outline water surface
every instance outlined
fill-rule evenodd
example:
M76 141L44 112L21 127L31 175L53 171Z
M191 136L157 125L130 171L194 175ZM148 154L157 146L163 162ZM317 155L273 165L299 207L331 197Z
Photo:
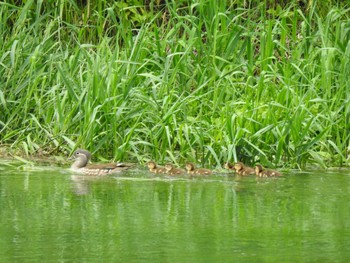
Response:
M0 262L160 262L348 262L350 258L350 171L326 172L322 171L286 173L282 178L257 179L253 177L238 178L233 175L223 174L197 179L156 177L143 170L102 178L81 177L59 167L27 167L18 170L12 163L0 164Z

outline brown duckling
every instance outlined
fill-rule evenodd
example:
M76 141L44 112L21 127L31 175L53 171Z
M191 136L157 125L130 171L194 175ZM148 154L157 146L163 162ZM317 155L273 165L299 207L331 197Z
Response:
M181 169L176 168L171 164L166 164L165 166L166 174L173 175L177 175L184 174L184 171Z
M237 162L236 164L235 162L234 169L235 169L237 174L240 175L245 176L253 174L255 174L255 170L253 168L245 166L242 162Z
M165 167L161 167L157 166L157 164L153 161L149 161L147 164L148 167L150 172L156 174L162 173L166 173L166 171Z
M202 168L196 169L195 165L192 163L186 163L186 167L185 165L188 174L197 175L208 175L212 174L212 171L211 170Z
M73 164L71 166L71 170L84 174L89 175L101 176L104 175L117 173L125 170L130 168L132 166L128 164L119 163L97 164L93 164L89 165L88 163L91 158L91 153L88 151L83 149L79 149L74 152L72 157L70 158L75 160Z
M268 170L262 167L264 166L261 165L256 165L255 168L255 174L259 177L266 177L281 176L281 173L277 171L273 170Z

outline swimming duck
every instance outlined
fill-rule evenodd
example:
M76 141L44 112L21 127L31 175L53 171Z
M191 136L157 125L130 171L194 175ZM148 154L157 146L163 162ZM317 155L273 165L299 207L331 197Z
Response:
M195 165L192 163L186 163L186 167L185 165L188 174L197 175L207 175L212 174L212 171L208 169L200 168L201 169L196 169Z
M255 170L253 168L245 166L242 162L237 162L236 164L235 162L234 169L235 169L237 174L240 175L245 176L253 174L255 174Z
M166 172L166 174L173 175L185 174L183 173L185 172L181 169L176 168L171 164L166 164L165 166Z
M93 175L100 176L110 174L117 173L130 168L131 166L132 165L121 163L114 163L102 164L88 165L88 163L91 158L91 153L88 151L83 149L79 149L74 152L72 157L70 158L75 160L71 167L73 171L88 175Z
M277 171L273 170L267 170L261 165L256 165L255 168L255 174L260 177L266 177L281 176L281 173Z
M166 171L165 167L158 167L156 163L153 161L149 161L147 164L148 167L150 172L153 173L157 174L160 173L166 173Z

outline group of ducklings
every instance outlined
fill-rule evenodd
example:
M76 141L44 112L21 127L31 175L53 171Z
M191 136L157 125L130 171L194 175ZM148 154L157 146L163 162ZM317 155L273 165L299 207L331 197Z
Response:
M212 174L212 171L208 169L200 168L196 168L194 164L192 163L186 163L185 167L186 171L182 169L178 168L177 168L172 164L168 163L163 167L157 165L155 161L151 161L147 163L148 168L151 173L159 174L178 175L183 174L187 172L187 174L196 175L208 175Z
M245 176L254 174L259 177L270 177L281 176L281 173L277 171L265 169L262 165L256 165L255 168L250 167L246 166L241 162L238 162L233 165L230 163L225 163L224 167L225 169L234 170L238 175Z
M196 168L194 164L189 162L185 164L186 171L182 169L174 167L174 164L167 164L163 167L157 165L155 161L151 161L147 163L150 172L155 174L159 174L178 175L186 173L192 175L209 175L213 173L213 171L209 169L200 168ZM280 172L273 170L266 170L262 165L257 165L253 168L246 166L241 162L234 163L234 165L228 162L224 164L224 168L230 170L234 170L238 175L242 176L246 176L254 174L259 177L271 177L280 176L281 174Z

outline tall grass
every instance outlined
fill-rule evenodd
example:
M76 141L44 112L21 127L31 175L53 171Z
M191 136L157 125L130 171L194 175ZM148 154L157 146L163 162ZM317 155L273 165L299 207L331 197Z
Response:
M116 3L103 2L92 9L78 6L74 1L57 1L58 5L46 6L44 2L28 0L21 6L0 2L0 31L2 36L0 64L0 143L30 154L45 151L53 154L57 151L70 152L79 146L89 149L96 155L115 159L142 162L152 158L160 162L170 161L181 164L186 160L217 166L224 162L241 160L252 164L258 162L268 166L303 167L309 164L317 164L323 167L349 165L350 132L350 38L349 9L334 6L324 16L314 3L304 10L294 3L283 8L268 9L266 2L251 8L231 5L222 1L199 1L194 4L170 2L153 13L142 6L120 6Z

